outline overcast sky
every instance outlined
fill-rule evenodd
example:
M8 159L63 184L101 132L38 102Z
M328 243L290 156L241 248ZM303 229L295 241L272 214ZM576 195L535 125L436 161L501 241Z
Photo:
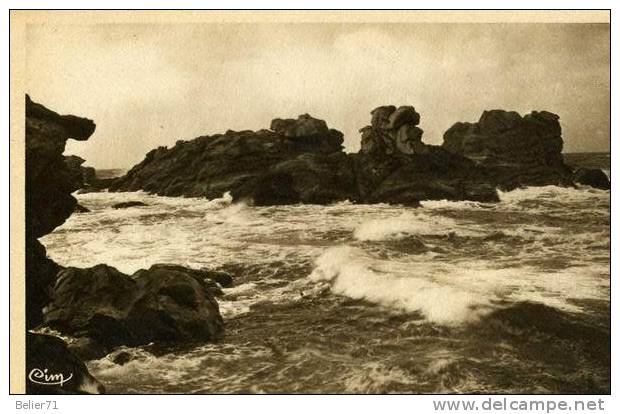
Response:
M101 168L129 167L143 159L147 151L160 145L173 145L177 140L233 130L268 128L273 117L295 117L303 112L326 120L329 126L343 131L347 151L359 150L359 129L369 123L371 110L380 105L413 105L420 113L425 143L441 144L444 131L457 121L477 121L484 109L512 109L524 114L534 110L548 110L560 114L566 151L609 151L609 24L601 24L311 24L226 24L171 24L165 25L109 24L68 26L32 25L27 28L27 90L32 99L58 112L93 118L98 128L88 142L70 141L66 152L83 156L89 165Z

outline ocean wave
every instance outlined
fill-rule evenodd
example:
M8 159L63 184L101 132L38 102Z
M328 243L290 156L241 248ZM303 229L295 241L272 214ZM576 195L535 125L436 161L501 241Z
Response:
M528 265L520 265L516 267L493 268L489 262L475 261L449 263L431 259L400 263L393 260L383 260L372 257L362 249L350 246L338 246L326 250L316 261L316 267L310 275L310 280L329 283L333 293L355 299L363 299L397 312L420 313L427 321L444 325L457 325L475 321L503 303L530 301L540 303L569 312L581 312L582 308L576 304L575 300L607 300L609 289L608 268L603 264L591 264L587 266L574 266L559 270L547 271Z
M364 299L397 311L412 312L419 312L428 320L439 324L454 325L475 320L483 313L490 303L488 299L472 291L462 290L421 277L409 276L397 276L373 267L373 261L360 249L348 246L330 248L316 260L317 266L310 276L310 280L331 282L332 292L356 299Z
M514 204L525 201L536 201L553 200L559 202L579 202L590 201L594 198L599 199L609 198L610 193L607 191L586 186L582 186L578 188L554 186L542 186L538 187L532 187L520 188L510 191L505 191L497 190L502 204Z
M419 213L404 213L398 216L380 219L374 219L366 221L359 225L354 231L354 238L361 241L375 241L401 239L411 235L430 235L447 234L455 231L458 226L456 221L450 218L437 216L431 216ZM464 233L463 229L459 229ZM471 230L467 233L471 234Z

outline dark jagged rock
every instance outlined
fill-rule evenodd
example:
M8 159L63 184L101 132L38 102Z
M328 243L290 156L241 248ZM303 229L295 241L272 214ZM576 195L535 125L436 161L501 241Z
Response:
M234 200L251 200L256 205L270 205L304 203L326 204L343 200L367 203L380 202L417 205L420 200L439 199L490 202L498 201L497 187L507 191L522 186L573 185L573 171L563 162L561 129L558 116L547 111L533 112L525 116L501 110L485 111L477 123L458 123L445 132L443 146L426 145L422 140L423 131L420 127L420 114L411 106L379 106L371 112L370 125L361 129L361 148L358 154L345 154L342 150L342 133L329 128L325 122L303 114L297 119L273 119L269 130L233 132L197 138L191 141L180 141L171 149L161 147L148 153L144 160L110 185L110 191L131 191L142 190L160 195L217 198L230 191Z
M557 185L566 186L572 184L572 170L563 162L562 151L563 143L558 115L545 111L535 111L523 117L516 112L510 112L502 110L484 111L477 123L457 123L445 132L443 147L453 153L467 157L489 171L490 182L508 190L523 186Z
M129 352L125 351L122 351L115 355L113 359L113 362L118 365L124 365L132 360L132 356Z
M89 269L67 268L61 271L51 292L52 300L45 310L45 323L54 329L73 336L89 338L108 352L113 348L120 345L136 346L154 342L186 342L213 339L220 334L223 324L219 309L207 282L207 273L174 265L155 265L147 270L140 270L130 277L107 265L98 265Z
M86 161L80 157L74 155L64 156L66 165L73 173L76 178L75 186L82 187L87 185L96 179L96 170L92 167L84 167L83 164Z
M578 168L574 173L574 181L579 184L587 185L596 188L606 190L610 190L610 183L605 173L601 169L591 168Z
M63 154L66 142L70 138L78 140L86 140L95 131L95 124L90 120L70 115L60 115L34 102L26 94L26 146L25 150L26 172L25 182L26 200L25 204L26 240L26 321L28 327L33 327L41 322L41 310L48 300L47 289L53 282L58 266L47 258L44 247L38 242L38 238L50 232L65 221L75 210L78 201L70 194L82 186L82 176L79 168L73 168L71 160L67 161Z
M139 201L127 201L129 202L125 202L117 203L113 205L112 206L113 209L122 209L132 207L148 206L144 203Z
M59 338L52 336L27 332L26 337L26 390L27 394L105 394L105 388L89 373L87 367L68 348L64 341Z
M48 258L44 247L38 239L63 223L79 206L71 193L82 186L86 170L81 167L83 160L78 157L64 157L63 153L67 139L86 140L95 131L95 124L90 120L70 115L60 115L34 102L26 94L25 111L25 163L26 167L25 180L25 213L26 235L25 246L26 328L32 328L42 323L42 310L49 301L49 288L54 284L56 276L61 267ZM35 334L28 332L26 338L26 391L30 394L103 393L104 389L89 373L87 368L69 349L63 340L52 336ZM46 376L63 374L63 383L47 384Z
M86 207L79 204L76 204L74 211L74 213L87 213L91 211Z
M160 195L217 198L229 191L235 200L254 200L257 204L326 203L354 197L354 176L351 162L342 150L343 135L338 131L329 129L324 121L313 118L306 114L296 119L275 119L271 125L272 130L248 131L228 131L224 134L200 137L190 141L180 141L172 148L160 147L148 153L143 161L131 169L126 175L115 180L110 186L110 191L131 191L142 190Z
M383 202L411 205L417 205L420 200L436 199L488 201L498 201L498 196L493 185L489 185L484 169L476 166L474 162L464 157L451 153L440 147L427 145L422 142L423 131L418 126L421 117L412 106L381 106L372 111L371 125L361 129L362 141L360 153L354 156L357 188L360 201L372 203Z

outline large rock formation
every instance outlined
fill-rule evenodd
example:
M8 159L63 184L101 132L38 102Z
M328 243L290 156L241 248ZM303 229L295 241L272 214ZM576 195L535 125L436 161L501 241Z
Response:
M180 141L171 149L161 147L148 153L145 159L124 176L114 180L109 186L111 191L131 191L142 190L160 195L216 198L229 191L235 200L248 199L259 205L306 203L325 204L345 199L365 203L389 203L417 205L420 200L438 199L492 202L498 200L496 188L508 190L523 186L558 185L573 185L575 178L572 169L563 163L561 130L558 116L546 111L532 113L522 117L517 113L499 110L485 111L477 123L458 123L445 132L443 146L426 145L422 140L423 131L420 127L420 114L411 106L389 106L376 107L371 113L370 125L361 129L361 149L358 154L345 154L342 150L342 133L328 127L325 122L303 114L297 119L274 119L269 130L233 132L200 137L190 141ZM603 180L579 173L579 179L605 189Z
M500 188L509 190L523 186L560 185L561 186L572 185L572 169L563 163L562 150L563 143L558 115L545 111L535 111L523 117L516 112L510 112L502 110L483 111L478 123L458 122L445 132L443 147L452 153L462 155L472 160L489 171L489 175Z
M416 205L419 200L438 199L488 201L497 201L498 197L493 185L489 185L484 169L476 166L474 162L462 156L451 153L440 147L427 145L422 142L423 131L418 126L421 117L412 106L381 106L371 112L371 124L361 129L362 136L361 151L354 156L356 168L356 183L360 201L369 203L382 202Z
M101 350L101 357L119 345L137 346L154 342L189 342L213 339L221 333L223 325L218 306L212 293L214 275L207 271L193 270L173 265L155 265L147 270L140 270L130 277L112 267L101 264L88 269L68 268L61 271L51 292L52 301L45 309L45 325L71 336L88 338L95 342L90 346Z
M362 149L359 154L345 154L342 150L342 133L328 128L327 124L306 114L294 119L274 119L269 130L233 132L229 130L226 134L200 137L188 142L180 141L171 149L161 147L148 153L144 160L110 185L110 191L130 191L143 190L165 196L200 196L216 198L229 191L235 200L248 199L259 205L306 203L325 204L342 200L372 203L381 202L413 204L425 199L438 199L496 201L497 195L493 187L484 183L481 170L470 160L450 153L438 147L431 147L421 143L422 131L418 126L420 116L413 107L399 107L388 106L375 109L372 113L371 125L362 129Z
M26 322L28 327L32 327L41 322L41 310L48 301L47 289L52 284L58 268L56 264L47 259L45 249L37 239L63 223L73 213L78 201L70 194L82 186L81 172L70 159L68 163L63 155L67 139L86 140L96 130L93 121L71 115L62 116L33 101L26 95L25 154L26 171L25 180L26 198L25 202L26 242Z
M302 114L298 119L274 119L271 124L271 130L229 132L210 136L203 136L190 141L178 141L173 148L160 147L148 153L143 161L131 169L126 175L115 180L110 186L110 191L128 191L143 190L160 195L216 198L229 191L235 200L252 199L257 204L323 203L354 197L354 176L350 160L342 150L343 137L339 131L328 128L325 122Z
M48 291L61 267L47 258L45 248L37 239L63 223L77 207L77 201L70 194L82 186L82 175L79 159L65 159L63 155L67 139L85 140L95 131L95 124L90 120L69 115L62 116L34 102L26 95L25 146L25 163L26 167L25 182L25 249L26 327L30 329L42 323L42 310L49 300ZM104 389L88 372L84 364L73 355L62 340L44 335L28 333L26 340L26 361L27 377L26 390L30 393L73 393L77 392L100 393ZM71 378L65 382L50 384L45 378L46 373L53 375L63 374Z

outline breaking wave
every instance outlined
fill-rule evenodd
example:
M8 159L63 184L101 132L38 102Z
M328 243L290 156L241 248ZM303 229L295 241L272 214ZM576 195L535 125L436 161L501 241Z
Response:
M235 282L218 300L226 326L225 337L219 342L158 353L146 348L123 349L89 364L89 368L113 392L370 392L584 392L604 392L610 388L605 364L610 288L610 193L590 188L537 187L501 192L499 203L425 201L416 209L382 204L363 205L346 202L326 206L306 205L260 207L233 202L230 193L214 200L149 195L143 192L77 194L78 201L92 212L72 215L63 225L41 239L50 257L61 265L85 267L105 262L128 274L157 263L174 263L193 268L208 267L232 273ZM116 210L111 205L127 201L142 201L146 206ZM132 358L124 366L113 361L118 352L128 352ZM535 378L536 387L504 378ZM604 338L598 342L587 338L596 335ZM565 366L576 368L567 375Z

